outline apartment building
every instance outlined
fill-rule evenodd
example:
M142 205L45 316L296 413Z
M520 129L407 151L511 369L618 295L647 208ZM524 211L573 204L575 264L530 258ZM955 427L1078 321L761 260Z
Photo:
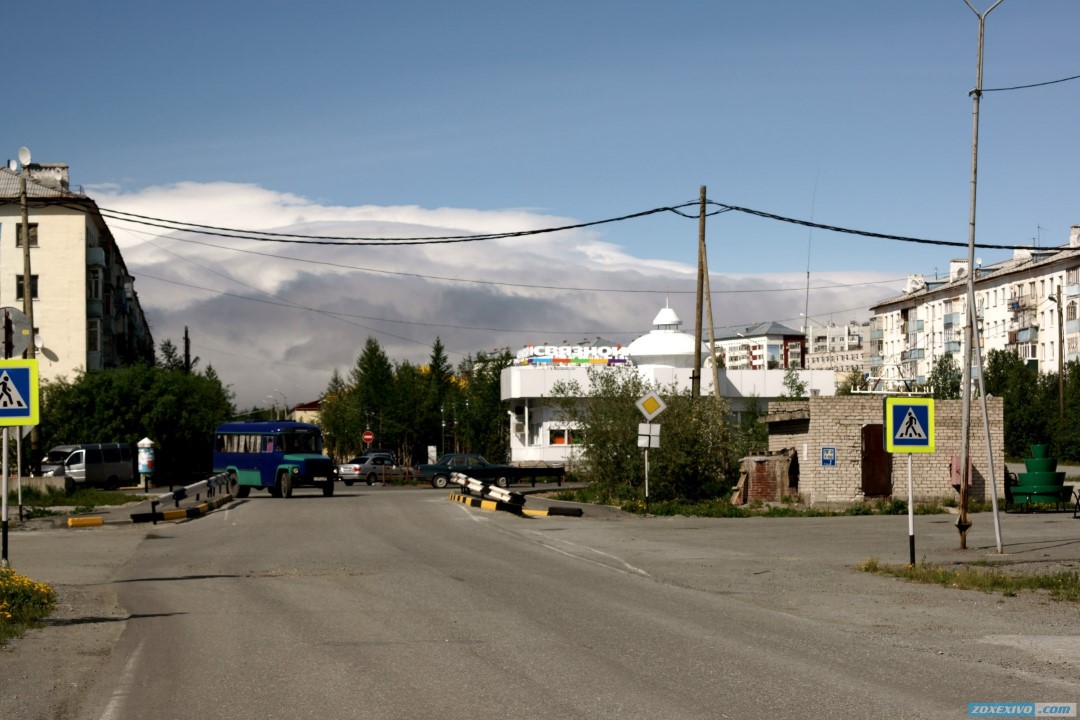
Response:
M1080 359L1080 323L1076 314L1080 303L1080 226L1072 226L1068 244L1059 247L1017 249L1009 260L974 268L975 312L983 360L991 349L1014 351L1041 372L1057 373L1062 362ZM936 361L948 352L962 366L964 349L964 331L969 312L967 293L968 263L964 259L951 261L948 278L930 280L918 275L909 277L904 293L871 308L870 351L871 388L883 390L902 390L913 384L924 385ZM973 354L973 371L978 374L977 359Z
M809 370L831 370L842 376L856 370L869 372L869 356L868 352L870 327L869 321L861 322L852 320L845 324L828 323L820 324L811 320L806 328L808 353L806 365Z
M717 352L723 356L724 366L730 370L759 369L806 369L807 342L805 334L776 322L765 322L748 327L732 336L717 338L715 344Z
M94 201L70 184L67 164L27 164L20 172L10 167L0 168L0 306L23 310L23 261L20 175L25 178L31 264L30 292L33 299L34 333L43 341L37 355L41 382L64 376L72 378L79 369L90 371L153 358L153 339L131 277L111 232Z

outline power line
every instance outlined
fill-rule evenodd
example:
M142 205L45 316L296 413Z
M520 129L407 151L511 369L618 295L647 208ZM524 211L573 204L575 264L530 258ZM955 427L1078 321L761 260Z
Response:
M546 285L469 279L390 270L281 255L272 253L218 245L193 239L174 236L166 236L130 228L121 228L125 231L157 238L173 240L231 252L235 252L288 261L378 274L471 284L509 287L523 289L556 290L574 292L685 295L695 294L696 290L606 288ZM826 290L830 289L885 284L903 281L907 278L896 278L883 280L854 283L813 286L810 290ZM744 294L786 292L807 289L803 288L740 289L716 290L712 294ZM163 250L159 245L153 246Z
M1073 80L1080 79L1080 75L1068 77L1056 80L1016 86L999 88L982 88L983 93L987 92L1008 91L1032 88L1061 83Z
M673 207L660 207L616 217L556 227L495 233L409 237L363 237L321 236L244 230L171 220L103 208L98 208L101 215L109 219L122 220L173 230L182 230L201 234L268 242L295 243L316 245L378 246L441 244L484 241L537 235L579 229L645 217L664 212L678 212L678 208L685 207L694 203L686 203Z

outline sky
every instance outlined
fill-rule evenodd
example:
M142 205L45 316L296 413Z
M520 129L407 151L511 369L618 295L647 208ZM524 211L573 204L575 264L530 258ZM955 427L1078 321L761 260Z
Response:
M36 163L68 163L72 181L105 209L219 227L338 237L420 237L518 231L588 223L696 201L703 185L710 201L824 225L900 236L967 243L969 227L978 18L963 0L776 2L750 3L710 0L552 2L211 2L20 3L9 8L9 98L2 123L11 159L28 146ZM425 363L438 336L454 364L479 351L599 337L625 343L648 330L657 311L669 303L693 333L698 227L695 207L557 233L476 242L385 247L272 243L179 232L129 221L109 220L158 343L189 333L201 366L212 365L243 406L315 401L335 370L347 375L369 335L377 339L393 362ZM1006 90L1080 75L1074 32L1080 23L1076 0L1004 0L987 17L979 126L977 243L1063 245L1077 223L1080 80ZM705 234L716 332L772 319L799 329L804 312L819 323L866 319L873 304L900 292L907 275L943 273L967 248L915 244L840 233L733 211L709 215ZM985 265L1008 257L1008 250L978 249ZM970 0L981 13L994 3Z

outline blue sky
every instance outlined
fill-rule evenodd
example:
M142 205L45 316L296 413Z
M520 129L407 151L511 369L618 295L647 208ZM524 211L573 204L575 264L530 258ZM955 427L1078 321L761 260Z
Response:
M221 194L221 186L265 189L282 203L327 208L448 208L492 214L505 226L523 210L540 226L547 217L584 222L694 200L704 183L712 200L843 227L962 242L967 240L977 19L962 0L779 2L552 2L537 4L482 2L192 2L19 4L6 9L11 31L9 108L4 120L11 158L25 144L38 162L62 162L101 205L197 222L223 219L194 202L170 204L163 199L185 182ZM1025 90L986 93L981 106L978 237L981 243L1062 245L1077 212L1080 80ZM790 283L807 272L849 282L942 271L964 250L868 240L729 213L709 219L709 254L716 292L751 278ZM987 19L984 88L1043 82L1080 74L1075 42L1080 6L1075 0L1005 0ZM651 267L694 264L698 222L666 214L604 227L588 235ZM142 302L162 308L158 324L172 336L182 318L166 316L176 299L151 281L139 283ZM721 307L719 324L797 317L802 303L765 314L760 300L754 312ZM303 226L308 216L270 221L254 207L225 217L240 227ZM811 299L811 314L827 318L870 300ZM617 330L599 314L587 330ZM144 261L134 247L128 262L137 275ZM687 275L657 283L686 288ZM1006 254L979 250L986 263ZM678 300L685 321L692 320L685 298ZM145 236L117 234L133 245ZM457 314L436 323L462 324Z

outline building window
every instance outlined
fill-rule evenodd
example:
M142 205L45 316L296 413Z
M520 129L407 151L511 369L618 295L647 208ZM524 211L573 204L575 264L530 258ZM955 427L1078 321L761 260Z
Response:
M29 223L29 237L30 247L38 247L38 223ZM23 248L23 223L16 223L16 248Z
M98 300L101 299L102 277L101 268L90 268L88 280L88 299Z
M87 348L88 352L95 353L100 352L100 320L97 318L92 318L88 320L87 331Z
M22 274L16 275L16 300L22 300L24 296L24 278ZM38 299L38 275L31 275L31 299Z

